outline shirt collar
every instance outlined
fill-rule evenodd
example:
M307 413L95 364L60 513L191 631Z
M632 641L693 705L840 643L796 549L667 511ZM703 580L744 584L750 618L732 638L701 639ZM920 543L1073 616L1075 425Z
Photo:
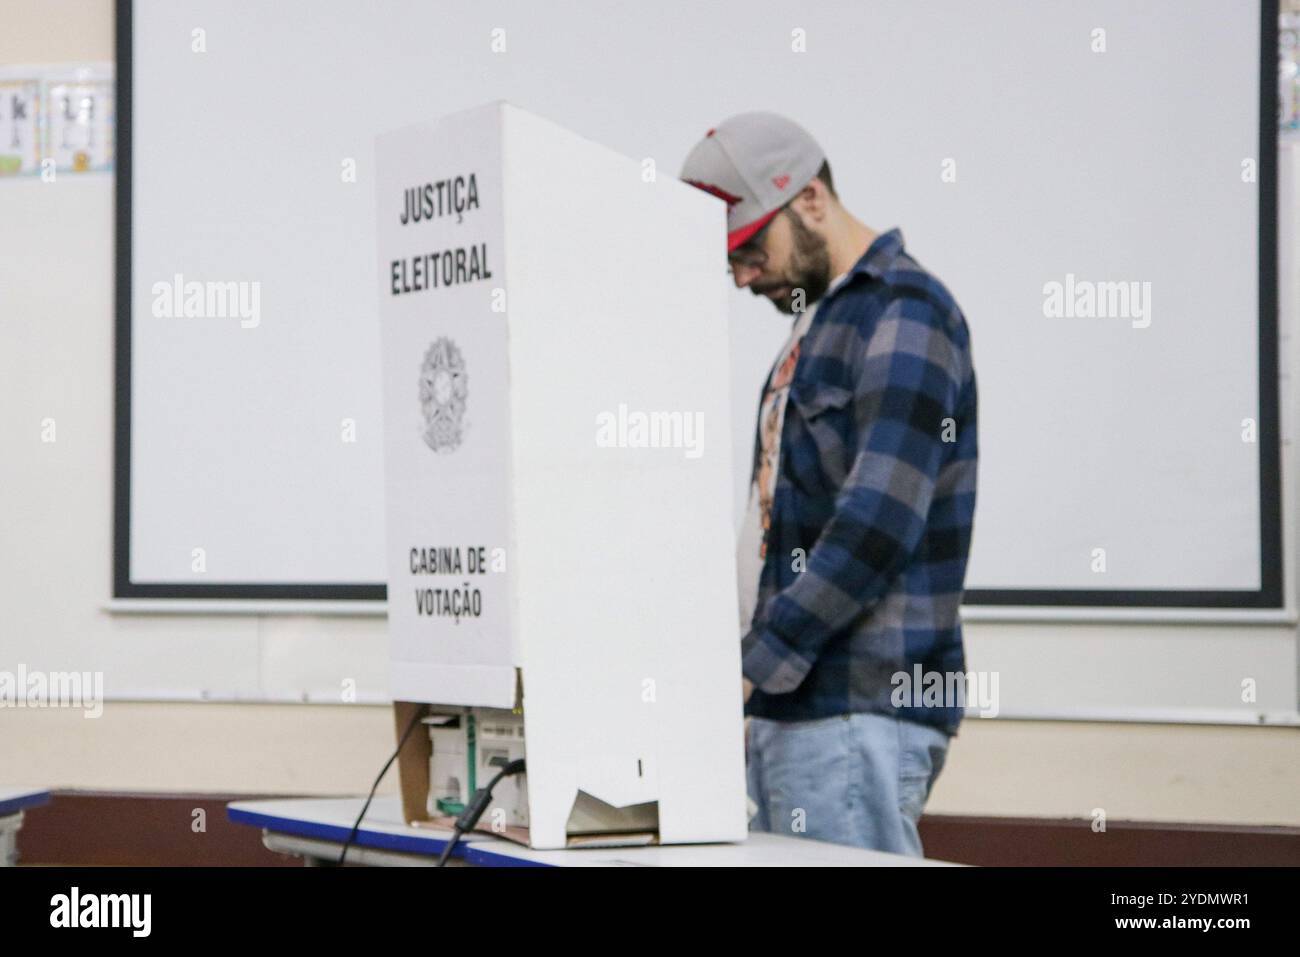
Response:
M816 305L821 305L848 286L852 278L858 275L865 275L879 280L904 250L904 240L900 229L896 227L875 238L862 256L847 272L836 278Z
M851 269L850 274L864 274L880 279L904 248L904 240L900 229L896 227L876 237L867 250Z

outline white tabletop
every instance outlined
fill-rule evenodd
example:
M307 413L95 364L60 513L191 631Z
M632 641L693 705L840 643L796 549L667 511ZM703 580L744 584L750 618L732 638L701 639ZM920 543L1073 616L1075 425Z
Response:
M734 844L666 845L646 847L592 848L537 851L482 833L467 834L455 855L470 864L492 866L941 866L945 863L782 835L754 833L745 842ZM235 802L227 806L231 821L262 827L271 833L302 837L304 850L325 845L342 845L363 803L362 798L343 799L300 799ZM410 826L403 821L397 797L375 797L354 843L358 847L416 855L437 856L449 837L450 831Z
M232 802L228 806L228 816L233 822L259 826L269 831L336 844L336 851L348 837L364 802L361 798L327 798L323 799L294 799ZM374 798L353 844L357 847L410 854L438 856L451 836L451 830L409 826L403 819L399 799L395 796ZM487 835L473 834L462 837L463 843L494 839Z

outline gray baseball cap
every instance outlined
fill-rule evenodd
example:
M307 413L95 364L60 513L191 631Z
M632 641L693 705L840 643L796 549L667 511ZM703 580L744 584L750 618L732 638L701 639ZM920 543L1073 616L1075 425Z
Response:
M766 112L749 112L730 117L708 132L687 156L680 175L682 180L724 200L727 204L728 253L735 250L771 221L779 211L813 179L825 161L825 154L813 138L799 125L779 115Z

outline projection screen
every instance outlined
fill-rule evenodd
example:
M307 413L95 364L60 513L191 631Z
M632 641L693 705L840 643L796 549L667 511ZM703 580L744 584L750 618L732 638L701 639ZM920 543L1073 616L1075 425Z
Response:
M119 3L119 110L115 596L123 598L383 599L383 507L372 149L376 133L498 99L509 100L674 176L692 143L725 115L754 108L792 115L826 147L845 206L877 229L901 227L910 252L950 287L970 323L980 398L980 479L967 602L1003 605L1277 607L1282 603L1276 292L1276 4L1210 0L1007 3L994 0L879 1L791 6L774 2L647 5L303 2L232 4L218 0L139 0ZM736 499L744 493L757 387L787 330L767 305L737 291L732 307L733 425L711 447L736 459ZM221 307L187 316L187 287L220 290ZM582 495L580 478L555 494Z

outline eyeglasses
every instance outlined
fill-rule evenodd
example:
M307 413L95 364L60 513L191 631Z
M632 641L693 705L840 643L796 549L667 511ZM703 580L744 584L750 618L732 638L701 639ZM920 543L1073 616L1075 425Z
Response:
M728 255L728 273L733 272L736 267L760 269L765 265L768 259L768 254L764 248L766 236L776 218L775 216L767 223L744 244Z

